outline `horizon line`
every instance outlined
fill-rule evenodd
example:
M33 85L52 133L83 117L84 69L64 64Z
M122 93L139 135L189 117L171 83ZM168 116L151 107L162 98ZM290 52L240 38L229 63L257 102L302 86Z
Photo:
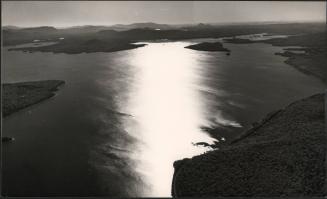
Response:
M161 25L182 26L189 26L202 24L207 25L218 25L247 24L277 24L298 23L326 23L327 26L327 21L325 20L290 20L288 21L252 21L246 22L242 21L238 22L207 22L187 23L166 23L146 22L140 22L130 23L122 24L124 23L108 24L100 24L94 25L90 24L76 25L60 26L46 25L28 26L12 25L10 24L6 25L2 25L2 28L10 26L23 29L26 28L48 27L52 27L54 28L61 29L77 27L94 26L98 26L109 27L119 25L124 25L126 26L136 24L145 24L149 23Z

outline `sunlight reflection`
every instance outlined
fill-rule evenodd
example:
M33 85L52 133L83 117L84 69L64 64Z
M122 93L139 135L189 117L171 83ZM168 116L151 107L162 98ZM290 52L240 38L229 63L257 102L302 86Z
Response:
M146 176L146 180L152 187L151 192L146 196L170 196L173 171L173 162L180 159L200 154L208 150L207 148L193 146L191 142L205 142L212 143L213 139L211 138L199 128L206 122L201 102L200 95L195 86L200 83L200 79L196 72L198 54L184 48L186 44L182 42L172 42L170 43L153 43L137 50L130 62L137 68L135 85L127 106L128 111L134 116L138 123L140 128L140 138L144 144L141 147L141 152L138 157L140 159L139 170Z

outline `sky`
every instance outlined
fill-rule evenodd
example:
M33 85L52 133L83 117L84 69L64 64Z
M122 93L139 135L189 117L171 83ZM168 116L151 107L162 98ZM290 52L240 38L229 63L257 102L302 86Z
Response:
M253 1L155 1L2 1L2 25L11 25L27 27L38 26L48 26L63 27L83 25L102 25L125 24L144 22L150 22L170 24L214 23L260 22L267 21L326 21L326 1L310 2Z

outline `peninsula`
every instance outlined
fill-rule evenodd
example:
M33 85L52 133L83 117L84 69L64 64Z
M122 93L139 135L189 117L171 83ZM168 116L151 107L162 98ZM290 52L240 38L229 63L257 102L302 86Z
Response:
M126 41L112 41L114 40L107 41L103 41L99 39L92 39L88 40L72 40L59 42L51 45L49 45L38 47L30 47L14 48L10 48L9 51L17 51L40 52L49 52L58 53L77 54L81 53L104 52L112 52L124 50L128 50L136 48L145 46L145 44L133 44Z
M66 82L59 80L46 80L42 81L23 82L15 83L6 83L2 85L2 97L3 95L2 114L4 118L9 115L22 109L42 101L54 96L59 86L64 84Z

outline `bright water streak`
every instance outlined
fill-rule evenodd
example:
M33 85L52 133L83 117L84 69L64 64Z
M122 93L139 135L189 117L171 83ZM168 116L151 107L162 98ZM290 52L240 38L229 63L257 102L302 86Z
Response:
M201 100L200 92L195 88L201 81L197 71L198 61L200 55L184 48L185 43L152 43L145 47L133 52L130 64L136 67L134 87L126 104L122 104L122 111L133 115L139 126L139 131L142 142L139 155L140 161L138 170L145 175L145 181L152 185L151 190L145 195L150 196L170 196L173 171L173 162L180 159L193 156L204 152L209 149L193 146L192 143L198 142L202 141L212 143L213 140L204 132L200 128L200 126L206 125L203 100Z

